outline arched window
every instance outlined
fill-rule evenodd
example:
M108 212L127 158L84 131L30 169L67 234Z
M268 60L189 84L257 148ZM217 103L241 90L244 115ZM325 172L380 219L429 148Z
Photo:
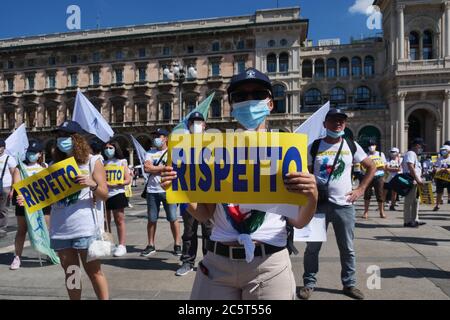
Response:
M170 102L164 102L162 105L162 120L168 121L171 120L172 115L171 104Z
M274 47L276 43L275 40L270 40L268 43L268 47Z
M284 47L287 46L288 42L286 39L282 39L280 42L280 45Z
M366 56L364 62L364 74L369 77L373 76L375 72L374 58L371 56Z
M114 106L114 123L118 124L124 122L124 108L122 104L118 104Z
M362 62L361 58L357 57L353 57L352 60L352 76L355 77L360 77L362 73Z
M423 34L423 58L424 60L428 60L433 59L433 32L428 30L425 30Z
M349 77L349 59L345 57L344 57L339 60L339 76L345 78L345 77Z
M420 41L418 32L412 31L409 36L410 54L410 60L419 60L420 58L420 53L419 55L420 47Z
M273 86L273 90L274 98L273 96L275 106L274 107L274 113L286 113L286 90L284 86L282 85L275 85Z
M211 114L212 118L221 118L222 116L222 110L221 101L217 99L214 99L211 104Z
M279 72L287 72L289 69L289 57L288 53L281 53L279 57Z
M315 62L315 77L318 78L324 78L325 74L325 67L324 60L322 59L317 59Z
M276 72L277 64L277 59L275 54L272 53L267 56L267 72L271 73L272 72Z
M147 120L147 103L139 103L137 104L138 114L138 121L141 122L146 122Z
M302 77L305 78L312 78L312 61L310 60L304 60L302 64Z
M30 107L27 107L25 112L26 120L26 126L29 128L33 128L37 125L35 124L36 116L36 107L32 106L28 106Z
M337 87L335 88L333 88L330 93L330 102L335 105L338 104L347 102L346 101L346 92L343 88Z
M355 98L356 102L369 102L370 100L371 95L371 91L368 87L362 86L360 87L358 87L355 91Z
M373 126L369 125L364 127L363 127L360 131L358 135L358 142L363 149L367 149L371 140L372 140L376 141L378 146L380 145L381 137L381 133L379 129Z
M331 58L327 60L327 77L330 78L336 78L337 74L337 63L336 59L332 58Z
M47 108L48 121L47 122L48 126L53 127L57 125L57 108L53 106Z
M321 91L317 89L309 89L305 94L304 99L304 103L307 105L313 105L320 104L322 100L322 98Z

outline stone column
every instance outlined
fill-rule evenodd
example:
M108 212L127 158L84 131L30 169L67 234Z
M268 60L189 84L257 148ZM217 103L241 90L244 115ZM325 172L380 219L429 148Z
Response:
M127 150L129 153L129 160L128 164L129 166L133 166L134 168L134 149L132 148L128 148Z
M446 55L445 53L446 58L450 59L450 1L446 1L444 5L445 11L445 27L446 25L445 31L443 36L445 36L445 45L446 51L445 49Z
M449 141L450 139L450 90L446 90L445 93L445 101L444 103L446 104L445 111L444 127L446 132L445 135L445 141Z
M398 139L399 143L398 147L402 153L407 151L406 141L405 128L405 101L407 93L405 92L401 92L399 93L398 94L398 119L399 123L398 134Z
M399 59L397 60L401 60L405 59L405 47L404 26L404 11L405 5L398 5L397 7L399 30L398 29L399 49Z

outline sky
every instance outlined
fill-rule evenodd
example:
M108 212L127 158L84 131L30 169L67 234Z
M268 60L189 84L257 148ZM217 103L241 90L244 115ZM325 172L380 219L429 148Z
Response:
M66 22L70 15L66 12L69 5L76 5L80 7L81 13L81 30L96 29L98 24L102 28L183 20L252 14L259 9L276 8L278 3L279 7L301 6L301 18L309 19L310 24L308 38L316 42L320 39L340 38L342 43L348 43L351 37L358 39L362 37L372 36L382 31L376 29L370 30L367 26L367 21L373 11L370 6L373 0L225 0L95 0L26 0L18 1L4 0L0 13L0 39L64 32L70 32L66 26Z

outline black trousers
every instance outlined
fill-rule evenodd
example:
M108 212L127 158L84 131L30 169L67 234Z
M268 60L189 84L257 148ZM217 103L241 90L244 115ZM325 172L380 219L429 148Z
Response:
M194 266L196 258L198 247L198 239L197 232L199 223L192 215L185 211L182 216L184 225L184 231L182 237L183 242L182 255L180 259L183 263L189 263ZM203 255L206 255L206 241L210 238L212 227L212 223L209 221L205 223L200 223L202 231L202 249Z

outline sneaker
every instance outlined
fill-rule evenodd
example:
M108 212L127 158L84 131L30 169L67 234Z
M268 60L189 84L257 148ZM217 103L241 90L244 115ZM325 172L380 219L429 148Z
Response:
M182 247L179 245L175 245L174 248L174 255L179 256L183 255L182 254Z
M311 296L314 290L313 288L309 287L304 287L300 289L300 290L297 294L298 297L303 300L308 300Z
M147 246L146 249L141 252L140 256L144 257L148 257L153 254L156 253L156 250L154 246Z
M395 207L391 205L389 208L390 211L396 211Z
M404 227L413 228L418 228L419 226L420 225L416 222L411 222L407 223L404 223Z
M15 256L10 266L10 270L18 270L20 268L21 264L21 262L20 257L16 256Z
M354 299L361 300L362 300L365 298L363 293L358 289L354 287L344 287L343 292L343 294Z
M126 246L122 245L118 245L115 250L113 256L116 257L120 257L124 256L127 252Z
M420 221L419 221L415 223L419 224L417 225L419 226L426 225L426 222Z
M439 211L440 208L437 206L436 205L433 209L434 212Z
M128 208L134 208L134 207L130 202L128 205Z
M187 274L192 271L193 271L193 268L191 264L189 263L183 263L183 264L176 272L176 276L183 276Z

